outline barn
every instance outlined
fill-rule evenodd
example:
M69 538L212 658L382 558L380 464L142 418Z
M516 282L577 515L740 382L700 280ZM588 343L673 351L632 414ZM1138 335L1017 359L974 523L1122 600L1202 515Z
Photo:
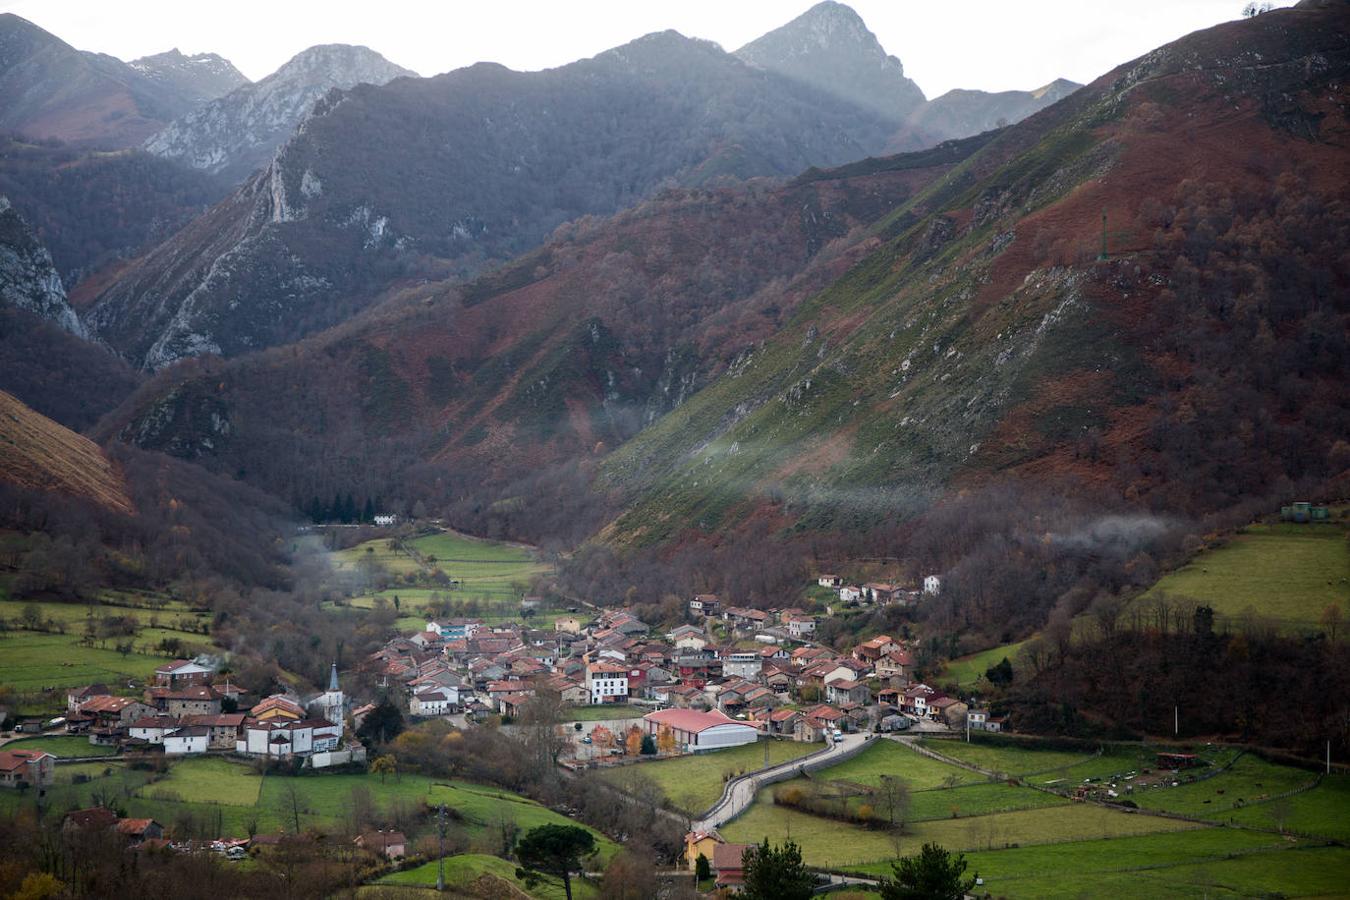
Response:
M688 752L698 752L728 748L756 742L758 730L754 725L732 719L719 712L705 712L689 709L666 709L647 714L643 717L645 731L656 737L665 729L669 729L678 748Z

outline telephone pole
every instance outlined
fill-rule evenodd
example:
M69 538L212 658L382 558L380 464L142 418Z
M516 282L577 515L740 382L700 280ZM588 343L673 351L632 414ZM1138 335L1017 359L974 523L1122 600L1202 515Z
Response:
M436 889L439 893L445 891L444 868L445 807L444 803L439 805L438 814L438 873Z

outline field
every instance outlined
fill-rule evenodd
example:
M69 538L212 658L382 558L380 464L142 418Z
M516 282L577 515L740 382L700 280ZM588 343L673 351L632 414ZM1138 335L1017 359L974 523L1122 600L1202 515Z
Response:
M966 850L1124 836L1189 829L1199 826L1179 820L1129 814L1082 803L958 818L937 819L912 823L905 834L895 837L884 831L864 828L773 805L771 790L762 791L748 811L721 829L727 840L754 844L767 837L776 843L789 837L801 845L807 864L834 867L854 867L916 853L925 842L936 842L949 849Z
M1106 896L1164 898L1194 898L1198 900L1245 897L1342 897L1350 872L1350 849L1324 846L1258 850L1236 856L1132 870L1085 871L1075 862L1071 872L1058 871L1029 878L987 883L1009 898L1072 898Z
M1312 525L1275 524L1249 526L1223 546L1200 554L1188 565L1165 576L1136 602L1144 603L1160 591L1172 598L1196 599L1213 607L1219 616L1240 617L1249 611L1286 626L1299 628L1314 627L1327 606L1338 603L1344 616L1350 616L1350 547L1346 541L1346 528L1340 524Z
M376 807L388 811L397 803L410 811L443 802L462 816L460 824L472 842L486 845L492 824L508 817L524 831L542 824L576 824L561 815L509 791L463 782L443 782L416 775L391 776L385 781L367 774L319 774L294 777L276 775L260 776L249 766L212 757L173 761L168 773L152 781L152 773L132 770L123 763L81 763L77 767L58 766L57 783L48 789L46 805L54 814L91 805L94 793L112 793L130 816L152 817L170 827L183 827L189 820L215 834L216 822L222 836L244 836L252 829L259 833L294 830L298 818L300 830L341 828L353 805L355 792L365 790ZM0 814L32 804L32 800L12 791L0 791ZM597 832L603 861L611 857L618 847ZM71 784L66 769L91 778L83 784Z
M42 750L61 758L93 757L115 755L116 748L91 744L86 737L75 735L52 735L24 738L9 742L2 747L6 750Z
M898 776L906 780L912 792L953 784L964 784L986 782L984 776L921 755L894 741L876 741L852 759L816 773L816 777L826 780L838 780L873 786L879 784L882 775Z
M567 708L565 719L567 723L580 721L585 722L642 718L649 710L625 704L610 704L605 705L574 707Z
M82 646L78 635L11 631L0 633L0 682L18 693L36 692L48 688L61 688L103 682L111 686L129 679L144 681L152 676L156 667L164 662L167 657L136 652L124 656L116 650Z
M530 550L522 546L476 539L452 533L443 533L413 540L413 547L433 565L458 583L454 593L469 597L486 597L498 600L513 600L525 589L534 577L551 571L549 566L537 560Z
M380 538L331 554L336 569L359 570L368 559L393 575L418 578L418 583L387 588L327 606L330 610L374 608L378 597L396 607L396 629L405 632L421 631L430 615L426 607L434 600L448 601L463 608L463 612L490 623L522 620L518 601L534 578L552 570L529 547L480 539L449 531L416 538L409 543L415 555L407 554L390 539ZM548 628L560 613L541 609L528 620ZM430 579L439 573L449 580L437 585Z
M445 881L448 890L457 895L456 889L466 887L483 875L491 875L506 882L518 890L543 900L562 900L565 896L561 879L549 876L533 888L529 888L515 876L516 864L494 856L480 854L466 854L447 858L444 863ZM392 874L380 879L377 883L383 885L435 886L438 873L438 863L433 862ZM594 886L575 875L572 880L572 896L579 899L597 897L598 893Z
M760 741L754 744L708 753L639 763L634 766L608 770L604 777L617 780L627 772L636 771L651 778L676 807L689 813L698 813L711 807L722 795L725 774L740 774L765 767L765 746L769 751L769 766L781 763L824 749L824 745L787 741Z
M998 646L987 650L949 661L946 666L944 674L933 683L953 681L960 686L973 685L981 679L989 668L1000 663L1003 658L1008 658L1011 663L1016 664L1018 652L1026 641Z
M1216 820L1257 828L1270 828L1281 822L1286 830L1310 836L1331 838L1340 841L1350 841L1350 775L1332 775L1323 778L1316 788L1293 795L1283 802L1278 801L1250 804L1239 810L1228 810L1212 814Z
M979 873L991 894L1013 898L1072 898L1093 896L1152 897L1331 896L1343 894L1350 850L1310 846L1274 835L1226 829L1197 829L1180 832L1058 843L966 854L969 873ZM888 862L860 867L860 871L875 875L890 874Z
M1025 749L1011 744L986 742L976 738L972 742L945 740L929 740L921 742L923 746L936 752L990 771L1015 776L1036 772L1044 772L1070 766L1087 761L1093 755L1087 751L1065 752Z

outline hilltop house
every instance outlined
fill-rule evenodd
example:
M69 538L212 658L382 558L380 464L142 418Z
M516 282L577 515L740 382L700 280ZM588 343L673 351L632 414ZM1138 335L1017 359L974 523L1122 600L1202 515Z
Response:
M689 609L692 614L704 617L713 617L719 614L720 608L720 600L716 594L697 594L689 602Z
M923 585L923 592L926 594L935 595L941 592L941 578L937 575L929 575L924 578Z
M211 668L189 660L175 660L169 663L158 666L155 671L156 686L175 688L193 684L207 684L213 672Z

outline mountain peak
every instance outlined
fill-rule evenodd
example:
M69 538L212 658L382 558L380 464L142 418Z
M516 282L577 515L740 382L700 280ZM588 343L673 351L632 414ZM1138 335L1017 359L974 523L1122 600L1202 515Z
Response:
M193 167L239 179L261 166L310 111L316 100L335 88L346 90L362 83L382 85L396 78L417 74L394 64L368 47L343 44L316 45L298 53L272 74L255 83L247 83L176 120L145 143L145 149L158 156L175 159Z
M923 93L915 83L906 77L900 60L888 54L860 16L850 6L829 0L824 0L788 23L744 46L734 54L749 64L804 83L854 104L900 121L924 102Z

